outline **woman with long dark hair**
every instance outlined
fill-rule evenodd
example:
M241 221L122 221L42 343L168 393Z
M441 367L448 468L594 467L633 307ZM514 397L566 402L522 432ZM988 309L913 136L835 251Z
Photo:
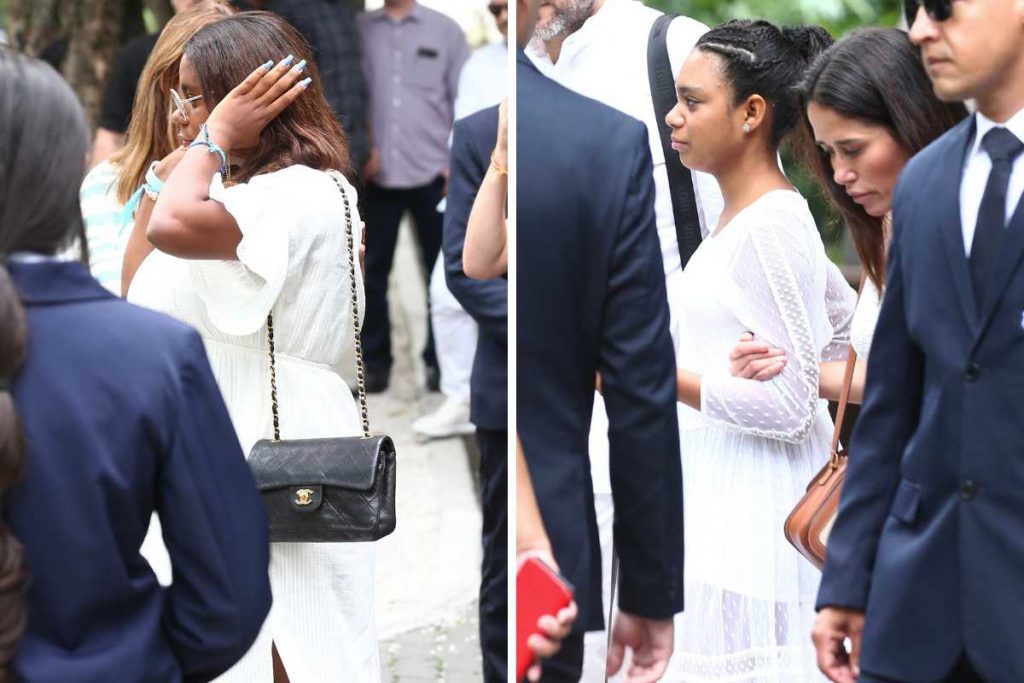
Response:
M266 516L197 334L177 321L128 305L92 279L82 264L62 261L54 255L83 235L78 190L83 175L89 138L81 106L60 76L44 63L0 50L0 505L0 679L41 683L95 680L155 681L210 680L239 660L256 636L270 607ZM164 590L139 550L154 512L160 513L175 582Z
M810 143L799 131L799 102L794 90L809 62L832 41L823 29L812 27L779 28L765 21L732 21L701 36L676 79L679 101L667 118L674 146L687 168L711 173L721 186L726 205L719 221L691 258L679 284L682 304L672 325L678 363L677 384L684 491L686 612L676 617L675 649L665 680L757 683L820 680L808 634L813 622L818 575L788 545L779 530L806 484L826 459L832 424L824 401L818 399L818 364L823 356L841 357L846 347L832 343L836 325L853 313L853 293L829 261L806 202L778 166L779 146L786 140L800 148ZM787 369L770 384L729 376L726 359L741 331L749 330L790 353Z
M903 31L889 28L861 28L828 49L808 68L800 87L802 124L817 143L808 163L850 232L867 278L849 332L858 357L849 400L858 403L862 400L869 350L884 288L886 253L891 230L892 195L901 170L912 156L950 129L968 114L962 103L944 103L936 97L917 50ZM772 355L764 341L742 341L733 352L732 371L738 376L769 380L783 370L782 355ZM820 369L820 396L838 401L846 360L823 362Z
M361 233L355 189L338 173L349 166L346 139L324 97L308 46L289 24L269 13L247 12L201 29L186 45L180 68L180 93L187 105L175 117L186 151L163 185L141 203L125 264L129 300L169 313L199 329L245 452L259 439L273 437L276 422L284 439L360 435L360 414L341 372L350 368L353 343L352 297L363 311L361 273L351 282L343 192L347 193L356 245ZM374 615L374 545L366 543L274 543L271 552L272 613L254 647L223 680L255 683L272 681L275 657L292 681L372 681L380 678ZM277 403L271 401L270 340L275 356Z

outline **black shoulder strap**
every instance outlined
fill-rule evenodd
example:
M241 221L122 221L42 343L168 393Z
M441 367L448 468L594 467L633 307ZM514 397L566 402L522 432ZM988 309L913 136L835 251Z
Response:
M680 161L676 152L671 147L670 135L671 131L665 121L666 116L677 103L674 75L672 71L667 48L667 33L674 15L664 14L654 22L649 35L647 59L650 88L659 135L665 159L681 263L683 268L701 243L702 237L693 183L690 171Z

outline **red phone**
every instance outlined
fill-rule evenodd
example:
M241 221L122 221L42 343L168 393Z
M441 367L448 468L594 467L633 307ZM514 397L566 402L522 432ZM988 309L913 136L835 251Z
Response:
M521 681L534 661L535 653L526 645L530 635L542 633L536 622L544 615L556 616L561 609L568 607L573 598L573 586L553 569L536 557L530 557L518 568L516 580L517 591L516 600L517 637L516 642L516 680Z

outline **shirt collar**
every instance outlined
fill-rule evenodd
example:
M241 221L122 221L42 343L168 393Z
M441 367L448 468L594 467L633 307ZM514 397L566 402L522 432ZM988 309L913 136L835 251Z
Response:
M563 45L563 52L566 45L583 47L599 38L602 31L609 29L614 30L618 27L619 23L616 16L621 10L630 4L633 0L605 0L601 8L585 21L583 25L573 34L567 37Z
M423 10L420 4L418 2L413 4L411 11L397 23L403 23L410 20L420 22L423 18ZM382 8L372 18L378 21L386 21L391 22L393 21L387 13L386 8Z
M1024 143L1024 109L1021 109L1003 124L999 124L979 112L975 112L975 123L976 127L974 139L971 150L971 156L980 153L981 142L986 134L992 129L996 127L1004 127L1012 133L1020 140Z

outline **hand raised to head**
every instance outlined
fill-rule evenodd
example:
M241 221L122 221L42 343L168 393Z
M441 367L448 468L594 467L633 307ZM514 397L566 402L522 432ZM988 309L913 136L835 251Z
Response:
M254 147L259 143L260 134L267 125L298 97L310 84L311 78L300 79L306 67L305 59L292 66L294 58L290 55L275 65L270 61L254 70L249 76L227 94L211 112L206 124L212 139L226 150Z

